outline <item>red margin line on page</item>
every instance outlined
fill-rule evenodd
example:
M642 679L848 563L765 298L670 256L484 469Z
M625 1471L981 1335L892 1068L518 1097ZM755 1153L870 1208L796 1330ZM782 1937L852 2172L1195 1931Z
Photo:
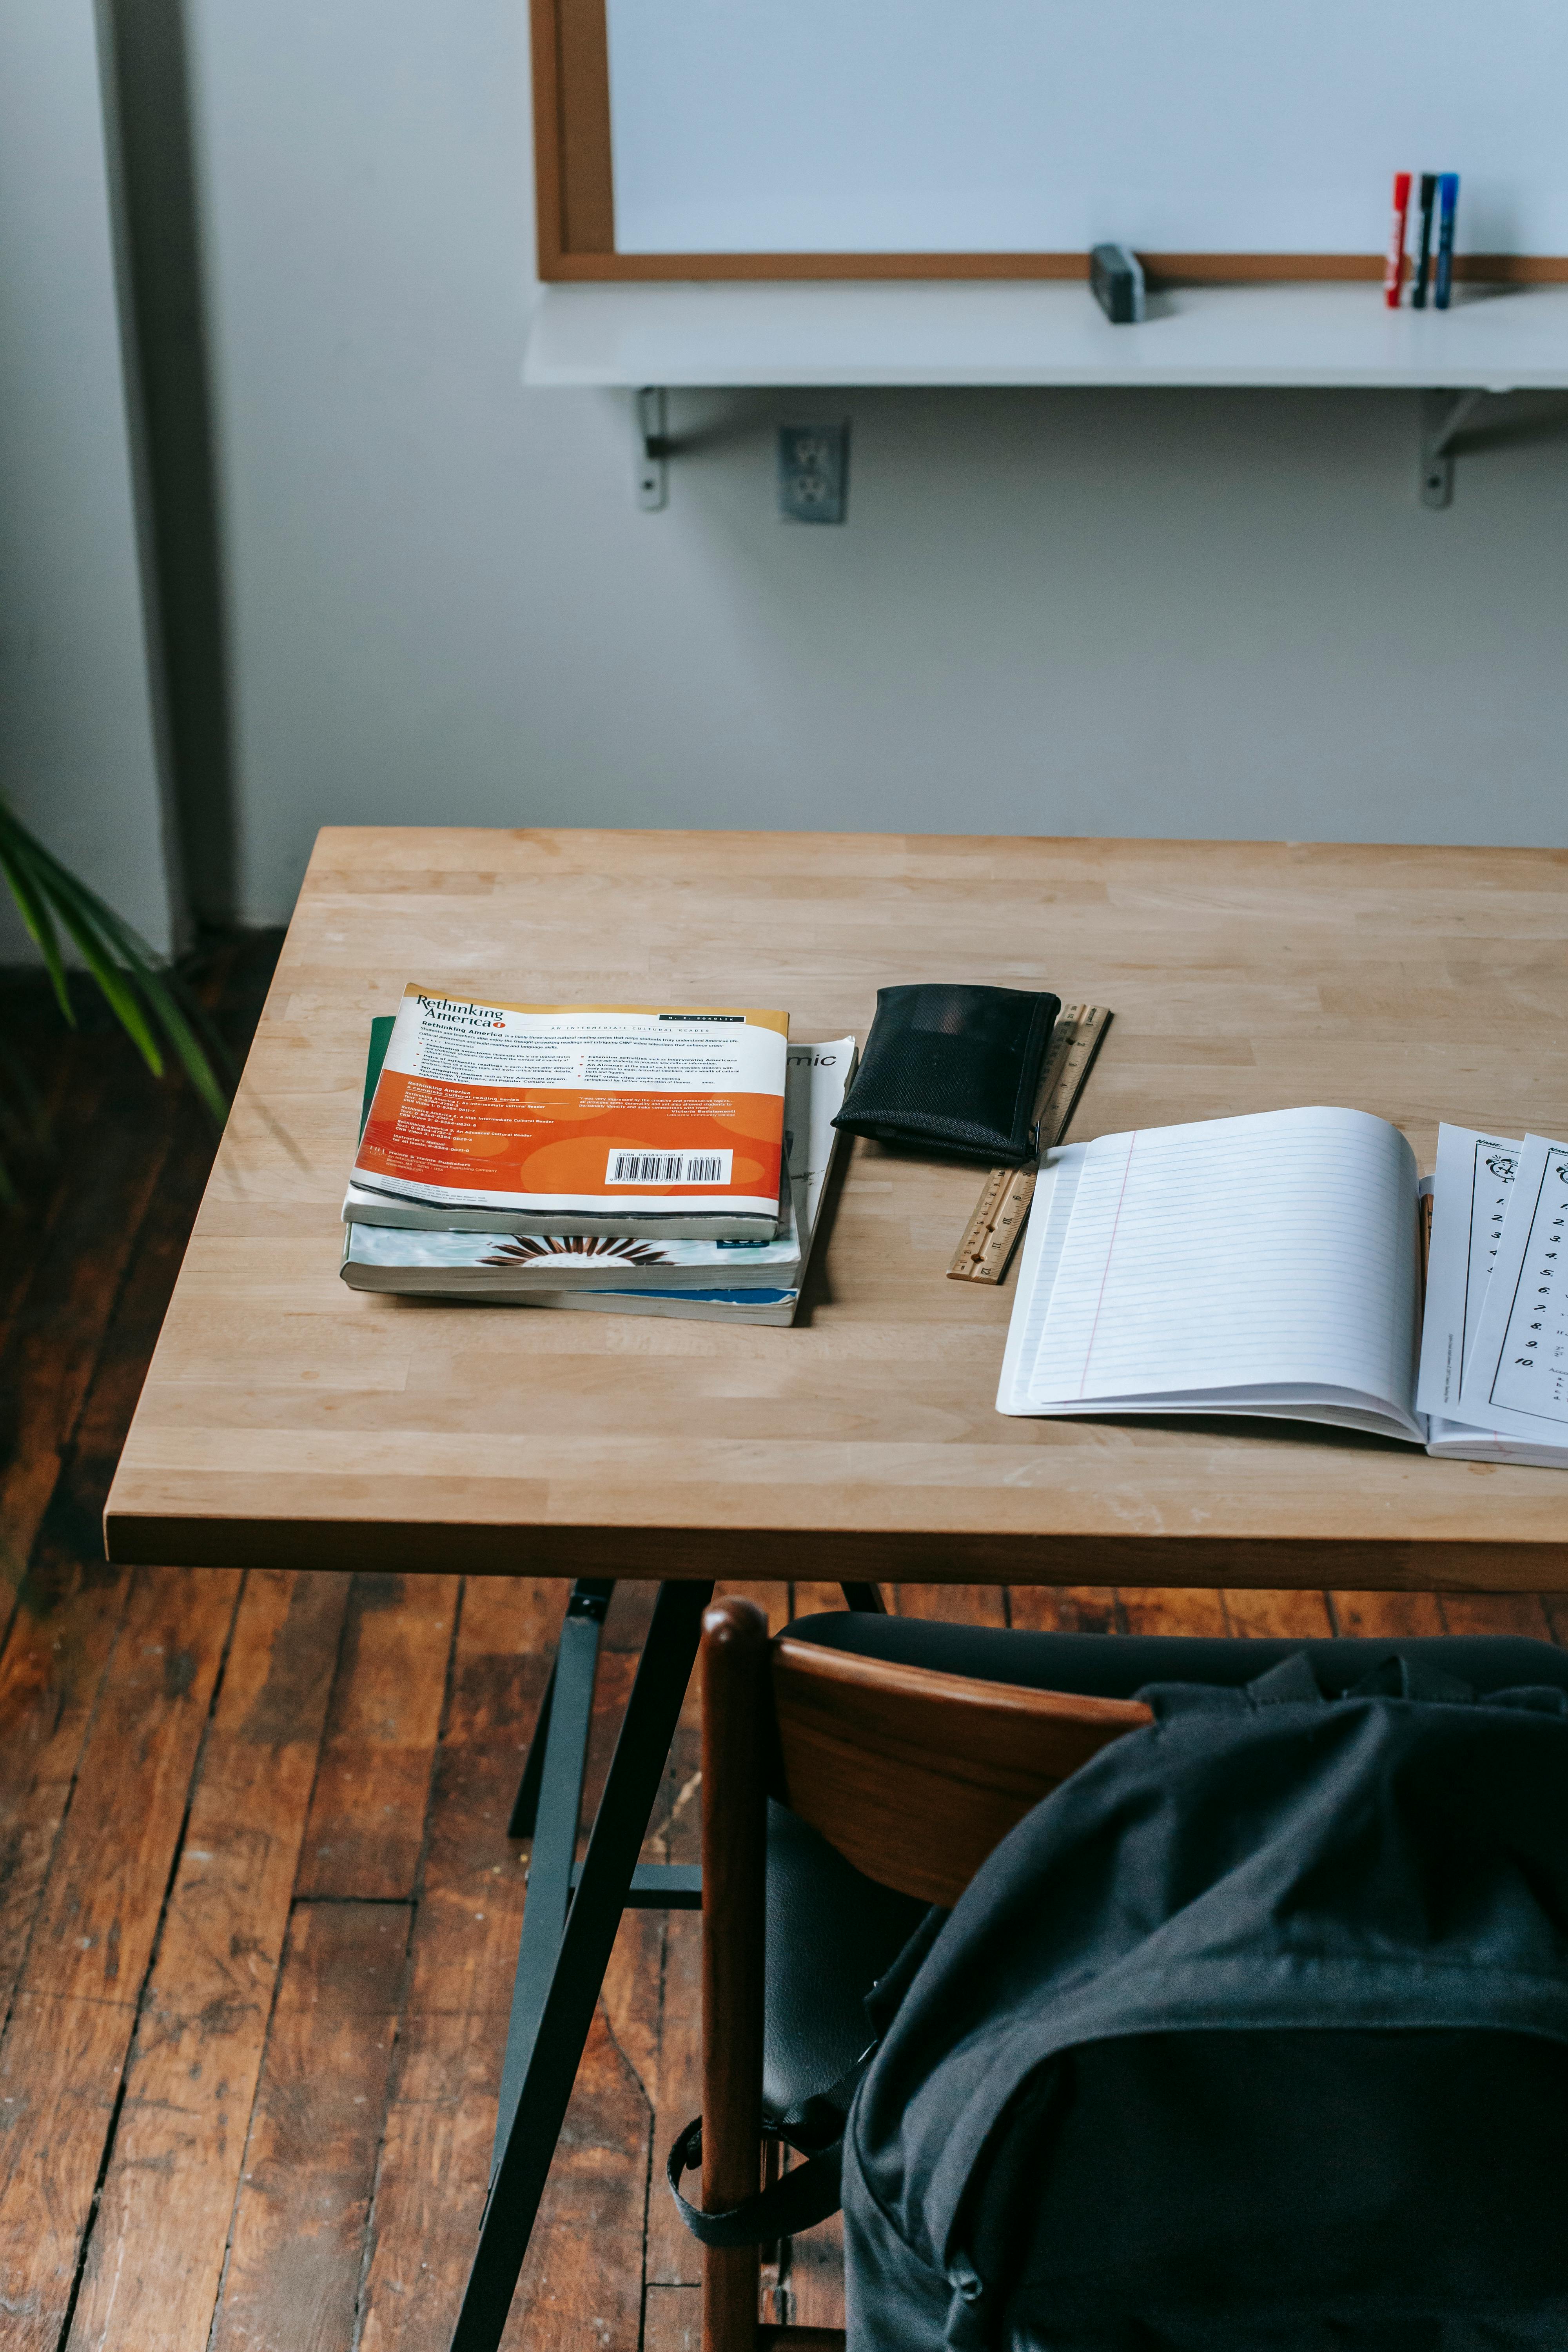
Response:
M1079 1393L1082 1397L1086 1387L1088 1370L1098 1328L1106 1285L1130 1172L1131 1161L1140 1130L1131 1130L1121 1185L1108 1248L1097 1305L1085 1357Z

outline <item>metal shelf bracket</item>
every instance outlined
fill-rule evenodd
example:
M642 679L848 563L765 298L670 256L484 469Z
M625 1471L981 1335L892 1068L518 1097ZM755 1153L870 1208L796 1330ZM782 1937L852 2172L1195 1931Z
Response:
M1434 511L1450 507L1453 498L1455 460L1452 445L1479 402L1495 395L1481 388L1462 393L1435 389L1422 393L1419 442L1419 495L1421 503Z
M635 418L637 433L636 495L637 507L645 511L659 511L668 504L668 460L670 451L668 431L666 390L659 387L644 387L635 394Z

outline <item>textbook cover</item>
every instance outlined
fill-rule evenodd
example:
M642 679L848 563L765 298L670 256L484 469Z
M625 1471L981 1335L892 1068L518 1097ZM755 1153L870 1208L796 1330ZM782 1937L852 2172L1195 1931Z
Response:
M405 987L354 1163L345 1220L424 1229L668 1235L699 1238L773 1239L780 1221L788 1016L782 1012L729 1008L524 1005Z
M832 1124L856 1062L856 1040L850 1036L817 1045L789 1045L786 1097L787 1204L784 1221L775 1242L512 1235L470 1232L396 1230L353 1222L347 1226L341 1274L353 1290L547 1307L584 1306L605 1312L777 1324L793 1321L807 1262L821 1223L825 1188L841 1137Z

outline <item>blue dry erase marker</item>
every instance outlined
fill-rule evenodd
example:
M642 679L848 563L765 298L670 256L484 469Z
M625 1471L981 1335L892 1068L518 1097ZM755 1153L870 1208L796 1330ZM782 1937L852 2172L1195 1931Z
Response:
M1459 176L1456 172L1439 174L1438 188L1439 213L1435 294L1435 305L1437 310L1447 310L1450 303L1454 237Z

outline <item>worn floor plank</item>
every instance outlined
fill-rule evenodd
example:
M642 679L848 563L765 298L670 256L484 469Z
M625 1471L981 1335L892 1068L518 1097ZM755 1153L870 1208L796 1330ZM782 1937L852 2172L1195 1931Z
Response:
M809 1581L795 1581L790 1588L792 1618L843 1610L845 1606L841 1585ZM890 1606L892 1596L888 1588L881 1588L885 1605Z
M1121 1589L1117 1595L1121 1629L1132 1635L1184 1635L1224 1637L1229 1631L1223 1597L1215 1591L1167 1591L1153 1589Z
M1445 1629L1441 1606L1436 1594L1403 1592L1343 1592L1331 1595L1331 1605L1336 1633L1346 1638L1395 1639L1440 1634Z
M200 1760L158 1952L150 1976L68 2347L77 2352L178 2352L200 2340L211 2323L287 1926L304 1822L346 1597L345 1578L251 1570L237 1613L226 1674Z
M606 2352L637 2352L642 2325L642 2280L650 2208L650 2181L658 2164L654 2124L660 2049L661 1998L667 1922L665 1914L638 1910L623 1917L507 2330L506 2352L556 2352L588 2342ZM611 1647L601 1660L584 1805L585 1821L596 1806L636 1664L635 1658ZM648 1858L686 1859L656 1801ZM628 1624L629 1610L605 1629L612 1640Z
M0 2042L0 2291L11 2321L6 2352L56 2352L76 2281L78 2260L190 1788L240 1583L234 1571L155 1570L140 1573L103 1686L22 1969L21 1990Z
M1112 1633L1120 1630L1115 1591L1104 1588L1063 1588L1012 1587L1008 1592L1008 1622L1016 1629L1047 1632Z
M1546 1606L1538 1595L1444 1595L1439 1605L1446 1632L1471 1637L1503 1634L1548 1642L1553 1639L1552 1623Z
M523 1852L506 1839L507 1820L545 1681L565 1589L471 1578L463 1588L453 1652L449 1707L433 1775L409 1973L374 2199L361 2322L363 2352L421 2352L444 2341L458 2308L488 2177L497 2088L524 1895Z
M660 2285L650 2283L647 2294L643 2352L700 2352L701 2338L701 2300L700 2288L692 2285Z
M142 1150L125 1135L93 1138L93 1150L158 1168L141 1222L117 1237L127 1252L124 1281L103 1295L107 1316L100 1344L52 1386L58 1407L80 1388L80 1410L56 1455L57 1474L19 1589L16 1612L0 1654L0 2015L4 2014L72 1783L100 1682L110 1654L130 1591L129 1575L102 1560L101 1514L112 1473L201 1196L215 1139L206 1115L188 1094L156 1088L138 1075L131 1099L150 1114ZM56 1123L59 1139L58 1190L68 1191L77 1155L70 1147L85 1107L65 1084L68 1071L86 1058L130 1051L118 1037L89 1034L65 1040ZM47 1339L56 1352L81 1348L85 1334L75 1318L49 1326ZM0 1358L15 1362L15 1352L0 1342Z
M1226 1591L1222 1597L1228 1629L1236 1636L1252 1638L1320 1639L1331 1637L1334 1629L1326 1594L1302 1590L1267 1591Z
M71 1155L71 1181L59 1187L53 1213L36 1243L27 1285L13 1309L0 1350L0 1522L10 1583L18 1584L55 1487L142 1218L153 1197L169 1149L168 1136L147 1112L154 1083L123 1054L104 1053L95 1085L74 1111L89 1118L98 1148ZM138 1150L131 1140L141 1114L153 1147Z
M644 2032L626 2031L644 2015L642 1997L650 1985L656 1994L663 1922L652 1912L632 1912L623 1920L506 2332L502 2352L563 2352L587 2343L608 2352L637 2352L642 2317L642 2263L647 2211L653 2113L647 2077L637 2062L650 2063Z
M698 2246L681 2222L663 2181L663 2167L670 2142L701 2108L700 1980L702 1928L700 1913L688 1911L668 1913L665 1923L652 2134L654 2160L644 2271L649 2287L696 2286L700 2275ZM679 1727L664 1778L650 1852L656 1860L693 1864L700 1860L700 1733L694 1709Z
M347 1899L410 1901L414 1896L458 1590L458 1578L359 1574L353 1579L342 1649L304 1841L298 1894Z
M13 1276L0 1285L0 1594L15 1596L70 1450L77 1420L114 1318L127 1268L148 1235L168 1260L156 1311L161 1316L216 1144L210 1120L178 1079L153 1080L85 979L71 983L79 1028L68 1031L36 972L0 974L0 1015L51 1109L51 1142L22 1167L22 1208L0 1216L0 1245ZM215 941L192 962L190 981L232 1052L248 1043L282 935L254 932ZM123 1349L140 1380L157 1320Z
M889 1596L893 1612L899 1615L940 1622L955 1622L1002 1627L1006 1622L1005 1595L1001 1587L913 1584L892 1587Z
M13 1997L101 1683L118 1638L132 1580L128 1571L96 1571L86 1562L61 1562L58 1575L30 1573L0 1658L0 2019Z
M322 1901L299 1904L294 1910L245 2158L229 2253L209 2352L352 2352L366 2232L386 2101L412 1916L410 1904Z

